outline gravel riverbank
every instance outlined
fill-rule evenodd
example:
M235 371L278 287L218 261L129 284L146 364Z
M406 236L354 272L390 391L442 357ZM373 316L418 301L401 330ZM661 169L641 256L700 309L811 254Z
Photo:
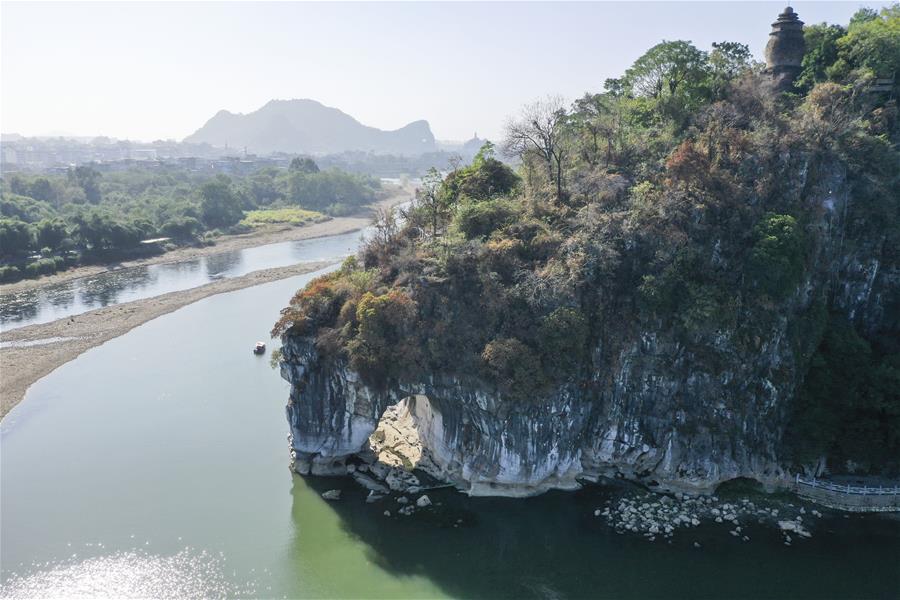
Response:
M106 272L134 267L179 262L226 252L275 243L333 236L361 230L371 223L376 209L385 209L409 200L413 197L414 191L410 188L399 191L352 216L332 218L328 220L298 227L279 225L257 229L249 233L236 235L225 235L216 239L214 246L184 247L161 254L145 258L103 265L86 265L36 279L26 279L13 283L0 285L0 295L24 291L95 275Z
M324 261L256 271L243 276L216 281L199 287L126 303L109 306L48 323L37 324L0 333L0 341L4 346L0 352L0 417L5 415L22 400L28 388L39 379L93 347L124 334L141 324L209 296L253 286L318 270L332 263Z

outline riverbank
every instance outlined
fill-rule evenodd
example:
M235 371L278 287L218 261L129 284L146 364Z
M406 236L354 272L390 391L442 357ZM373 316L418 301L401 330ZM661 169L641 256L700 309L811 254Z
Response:
M230 251L238 250L275 243L310 239L344 234L363 229L370 224L377 209L386 209L411 199L414 193L411 188L401 188L396 193L375 203L353 216L332 218L328 220L301 226L284 226L278 225L260 228L245 234L225 235L215 240L215 244L211 246L183 247L161 254L144 258L101 265L89 265L77 267L51 275L0 285L0 295L25 291L126 268L179 262Z
M146 322L207 297L315 271L334 263L327 261L255 271L243 276L216 281L202 286L126 303L109 306L55 321L23 327L0 333L0 340L4 345L0 354L0 419L23 399L28 388L39 379L88 350L121 335ZM42 340L52 340L47 343L34 343Z

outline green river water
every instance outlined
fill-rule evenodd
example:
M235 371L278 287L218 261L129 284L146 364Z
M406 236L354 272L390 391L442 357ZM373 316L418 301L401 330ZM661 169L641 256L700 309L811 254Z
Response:
M249 347L266 333L293 292L311 278L304 276L208 298L148 323L79 357L34 385L25 400L3 420L0 444L0 577L6 597L137 596L248 596L305 598L531 598L897 598L900 594L900 522L886 517L829 515L815 526L813 538L788 547L771 527L749 525L750 543L728 536L726 527L712 524L677 534L671 545L614 533L592 511L617 491L595 485L574 493L552 493L526 500L467 498L449 489L430 494L441 505L408 517L384 517L383 510L398 508L389 500L366 505L363 491L344 479L304 479L290 473L284 407L289 389L264 358L253 357ZM341 501L328 503L319 494L334 487L345 490Z

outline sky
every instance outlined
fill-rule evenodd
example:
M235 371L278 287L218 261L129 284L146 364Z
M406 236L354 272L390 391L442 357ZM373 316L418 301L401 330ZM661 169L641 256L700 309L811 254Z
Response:
M413 120L427 119L437 139L499 138L504 121L526 103L551 94L572 100L588 91L601 91L604 79L620 76L636 58L659 41L684 39L707 51L713 41L745 42L760 60L771 25L786 2L749 2L409 3L202 2L198 3L1 2L0 7L0 132L27 135L98 135L139 140L183 139L220 110L249 113L273 99L310 98L340 109L367 125L395 130ZM857 8L885 6L877 2L794 2L794 8L805 23L846 23Z

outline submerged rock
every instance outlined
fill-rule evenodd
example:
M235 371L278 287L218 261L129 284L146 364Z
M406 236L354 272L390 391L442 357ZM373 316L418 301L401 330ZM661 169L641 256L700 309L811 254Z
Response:
M330 500L339 500L341 496L341 490L336 489L332 489L322 493L321 496L323 499Z

